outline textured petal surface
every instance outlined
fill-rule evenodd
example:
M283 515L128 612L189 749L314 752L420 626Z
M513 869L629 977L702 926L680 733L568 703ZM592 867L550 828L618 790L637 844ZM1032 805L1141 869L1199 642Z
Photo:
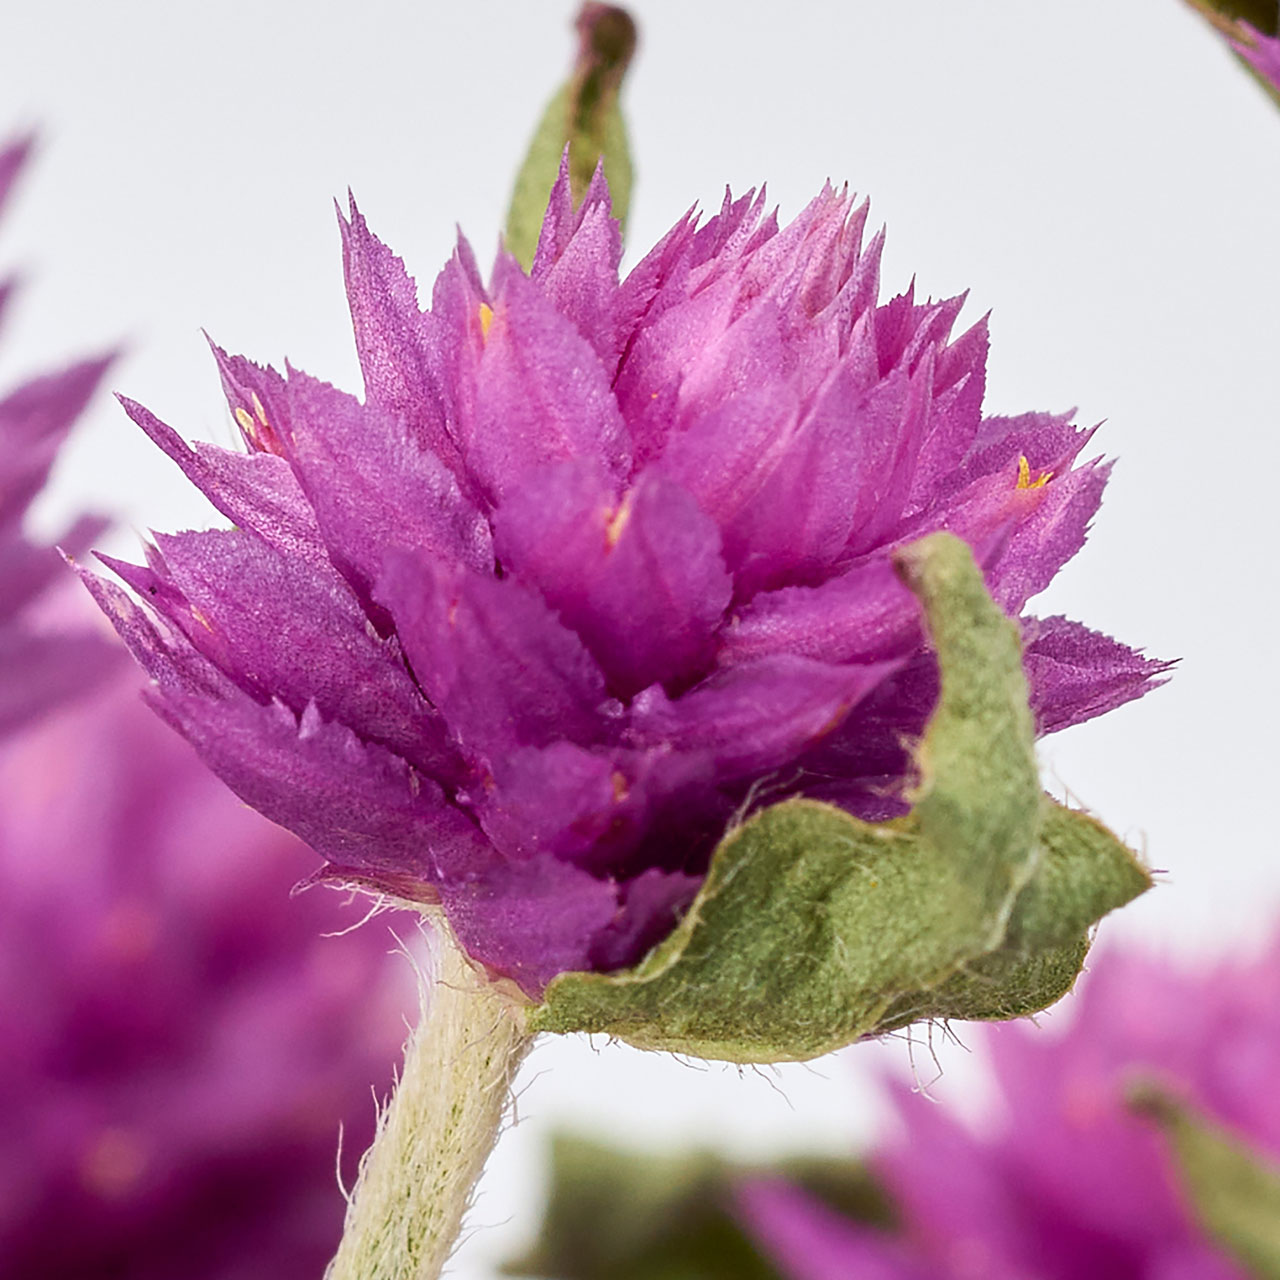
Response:
M451 470L412 438L401 419L368 406L324 383L294 373L287 384L290 463L311 504L332 559L364 589L376 582L387 545L420 548L443 561L485 569L492 567L491 537L487 524L461 491Z
M715 632L731 597L732 585L721 556L719 531L686 491L657 472L646 472L621 496L591 465L563 464L516 491L495 513L496 543L499 559L522 580L535 586L568 626L574 628L601 664L615 693L627 697L654 683L671 681L706 669L715 655Z
M615 475L624 471L629 456L626 427L610 389L607 373L578 329L526 278L512 259L501 256L495 269L492 306L477 375L474 424L466 461L486 493L497 501L531 469L550 462L578 458L589 459Z
M341 721L364 739L391 747L411 763L436 776L457 776L461 766L442 719L424 704L391 642L377 636L346 583L332 567L285 555L251 533L231 530L159 536L148 569L105 561L184 633L192 645L261 702L279 699L298 713L313 702L324 717Z
M419 554L389 555L377 595L391 612L417 679L466 744L491 755L523 745L544 745L561 736L592 741L609 735L617 719L605 693L603 675L578 638L560 623L544 602L513 579L498 580L444 567Z
M471 954L481 957L490 969L519 983L525 990L539 990L559 972L591 968L591 938L609 931L619 911L618 888L577 868L552 859L541 858L520 866L494 862L464 882L446 881L441 897L456 937Z
M1026 619L1024 665L1032 691L1032 703L1041 733L1054 732L1092 718L1135 699L1164 682L1172 664L1148 658L1110 638L1060 616L1043 619Z
M552 194L530 275L559 312L574 322L580 334L591 344L606 371L613 371L621 354L616 311L622 244L620 228L611 215L611 202L601 166L576 211L573 204L567 150Z
M177 433L142 406L122 396L121 402L127 413L165 453L169 455L218 510L240 528L250 529L287 556L327 563L328 557L314 513L287 462L272 454L258 452L243 454L201 443L188 447Z
M683 752L709 752L719 776L729 779L766 774L792 760L839 727L850 709L895 670L893 664L833 665L791 655L780 655L734 666L673 702L658 688L647 689L633 704L632 735L637 744L651 747L666 743Z

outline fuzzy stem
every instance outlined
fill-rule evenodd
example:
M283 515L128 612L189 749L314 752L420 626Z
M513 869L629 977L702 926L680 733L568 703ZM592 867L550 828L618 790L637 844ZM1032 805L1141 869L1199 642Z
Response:
M374 1142L362 1160L359 1178L348 1206L343 1238L325 1280L436 1280L455 1244L474 1186L501 1131L514 1076L532 1041L518 1008L472 970L444 929L435 930L437 970L421 989L422 1008L418 1024L406 1044L403 1071L390 1101L382 1114Z

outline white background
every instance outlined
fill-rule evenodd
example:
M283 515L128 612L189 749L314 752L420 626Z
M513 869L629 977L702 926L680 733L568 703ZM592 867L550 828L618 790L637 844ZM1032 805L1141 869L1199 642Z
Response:
M885 286L944 295L972 288L968 319L994 309L988 407L998 412L1079 407L1082 422L1108 421L1097 442L1121 461L1089 545L1040 603L1184 662L1169 688L1042 746L1045 769L1169 871L1163 886L1103 928L1103 946L1119 939L1195 955L1254 945L1278 914L1280 869L1271 817L1277 784L1276 487L1280 480L1280 116L1192 13L1172 0L945 0L916 4L635 0L644 42L627 91L638 177L630 243L645 248L689 205L764 180L787 216L831 177L873 197L872 224L888 223ZM344 310L333 198L353 186L372 225L426 282L449 253L456 221L488 257L527 133L571 55L571 0L391 4L45 0L0 18L0 125L40 125L44 146L5 222L0 254L31 281L5 331L3 381L88 350L126 345L112 382L194 437L230 438L215 374L198 329L259 360L284 358L351 389L360 386ZM761 1077L565 1040L539 1048L527 1071L519 1125L495 1157L456 1275L483 1278L536 1222L545 1136L566 1123L645 1143L708 1142L746 1154L849 1145L874 1129L872 1074L908 1057L899 1043ZM136 527L176 528L208 519L186 484L104 395L63 463L43 520L89 505L123 513Z

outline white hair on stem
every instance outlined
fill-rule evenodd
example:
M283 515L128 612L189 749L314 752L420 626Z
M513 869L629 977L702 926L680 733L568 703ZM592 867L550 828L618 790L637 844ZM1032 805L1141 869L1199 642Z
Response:
M510 994L475 972L439 919L433 919L428 971L417 966L421 1009L418 1023L406 1043L403 1068L392 1096L380 1116L376 1137L362 1160L358 1179L348 1205L343 1238L325 1280L436 1280L454 1248L478 1178L502 1130L511 1101L513 1079L533 1039L525 1029L522 1009Z

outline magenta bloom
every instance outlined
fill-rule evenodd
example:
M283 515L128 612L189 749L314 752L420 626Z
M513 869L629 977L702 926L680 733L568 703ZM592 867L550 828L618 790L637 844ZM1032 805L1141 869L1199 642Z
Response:
M96 358L76 364L60 372L32 379L0 397L0 674L0 737L69 695L89 687L115 663L116 649L86 625L69 630L58 617L54 586L65 581L65 569L54 547L36 546L23 536L23 522L30 504L43 487L59 447L96 388L110 361ZM0 148L0 212L31 150L29 139ZM59 545L72 555L86 549L103 530L103 521L85 518L59 538ZM14 281L0 279L0 318L13 298Z
M297 842L242 806L141 704L131 679L12 740L0 756L0 1023L6 1031L0 1085L0 1277L250 1280L316 1280L336 1247L345 1209L334 1171L341 1125L347 1186L374 1127L373 1088L387 1089L411 1002L404 968L387 959L391 936L374 922L342 938L320 935L355 924L364 913L321 891L288 898L307 860Z
M910 292L877 304L880 237L861 245L867 208L828 188L781 231L760 194L730 201L703 225L690 213L619 283L620 236L600 177L576 213L562 172L530 276L502 253L486 285L464 240L439 276L425 312L401 262L372 235L355 207L342 223L347 286L366 387L364 402L290 368L285 376L214 349L247 455L184 442L141 406L127 410L237 527L158 537L145 568L110 562L156 617L104 582L93 589L156 682L154 702L244 800L299 834L327 860L323 875L442 905L466 951L534 996L559 972L624 967L662 937L694 893L725 823L748 801L803 793L829 799L864 817L900 811L906 737L919 733L936 698L936 666L922 639L916 603L889 566L890 550L935 529L952 529L979 550L995 597L1015 616L1082 544L1108 469L1080 456L1092 435L1061 416L982 417L986 323L950 339L963 299L918 303ZM1024 623L1035 708L1044 733L1081 721L1142 694L1164 666L1058 616Z
M1232 47L1252 68L1261 79L1271 87L1276 94L1280 94L1280 38L1262 33L1246 22L1238 22L1239 37L1231 40Z
M387 960L390 936L376 925L333 940L320 934L357 923L362 913L319 893L289 900L304 854L297 841L247 810L142 705L126 658L79 592L56 551L23 540L21 517L44 483L62 440L106 365L98 360L28 384L0 402L0 735L0 947L0 1279L315 1280L336 1246L346 1208L334 1176L339 1127L344 1124L347 1181L374 1128L373 1085L386 1089L404 1030L405 971ZM0 152L0 201L26 155L20 144ZM70 549L96 535L102 522L84 520L62 543ZM79 701L50 712L52 702L73 695ZM108 688L85 694L115 668Z
M1087 1280L1246 1280L1246 1273L1206 1240L1192 1220L1167 1146L1154 1127L1126 1105L1126 1092L1136 1080L1155 1080L1271 1157L1280 1157L1280 951L1279 943L1256 964L1228 966L1194 978L1148 960L1111 953L1099 964L1075 1002L1075 1020L1064 1037L1012 1023L983 1029L1003 1103L1001 1118L980 1136L949 1117L944 1106L899 1089L896 1107L906 1130L898 1142L871 1161L904 1211L905 1225L899 1237L856 1225L783 1183L760 1181L744 1189L742 1221L792 1280L834 1280L857 1275L873 1280Z

